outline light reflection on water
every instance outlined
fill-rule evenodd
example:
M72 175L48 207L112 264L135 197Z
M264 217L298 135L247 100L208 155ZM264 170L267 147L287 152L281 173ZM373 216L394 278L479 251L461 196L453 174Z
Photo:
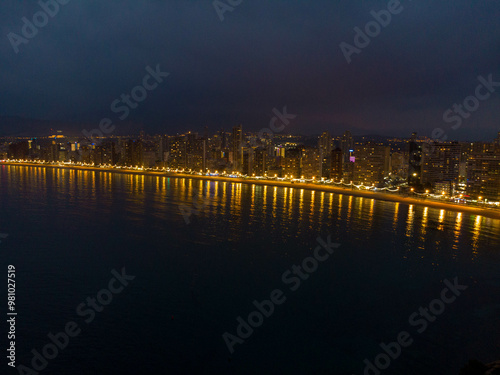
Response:
M500 230L500 221L479 216L419 206L379 201L367 198L296 188L254 185L190 179L90 171L9 166L5 166L6 173L1 174L9 186L15 186L19 189L36 189L39 199L46 199L47 184L57 188L60 195L73 204L79 199L87 199L90 207L109 205L117 191L125 192L129 210L136 215L145 215L145 201L151 201L153 206L150 214L160 217L168 211L181 219L179 211L171 207L180 204L185 204L198 211L196 218L209 222L212 230L216 230L216 226L221 214L227 218L229 225L228 234L237 240L243 225L249 232L261 227L280 230L290 229L298 235L311 230L318 230L322 227L340 226L341 222L349 224L341 226L345 235L353 234L358 238L371 238L375 226L394 235L404 234L410 247L423 250L428 246L429 231L452 233L451 246L454 258L458 256L458 246L464 231L471 232L472 261L478 256L481 236L495 237ZM444 238L433 235L435 248L438 252L443 245ZM379 225L383 221L392 225Z

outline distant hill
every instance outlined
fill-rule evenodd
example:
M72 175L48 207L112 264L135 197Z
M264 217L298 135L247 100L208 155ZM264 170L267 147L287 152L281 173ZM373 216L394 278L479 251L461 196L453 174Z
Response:
M77 129L82 126L74 123L66 123L62 122L32 119L28 119L19 117L0 117L0 136L45 136L54 134L58 130L62 130L64 134L73 135L78 133L73 129Z
M19 117L12 117L0 116L0 136L47 136L55 134L57 130L61 130L65 136L82 136L82 130L90 130L98 128L99 123L79 122L72 122L54 121L34 119L30 119ZM138 124L128 121L116 122L116 129L112 134L117 135L129 134L127 132L137 133L143 128L143 124Z

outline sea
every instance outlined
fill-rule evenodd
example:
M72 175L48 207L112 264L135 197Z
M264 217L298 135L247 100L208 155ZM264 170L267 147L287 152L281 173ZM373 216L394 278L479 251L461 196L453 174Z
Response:
M420 374L456 374L472 358L485 363L500 360L500 221L476 215L334 193L282 187L133 174L38 167L0 165L0 269L3 273L0 298L4 317L1 374L95 375L100 374L329 374L337 375ZM15 348L15 361L7 358L12 341ZM13 286L15 304L8 305ZM15 272L15 286L7 276ZM14 332L8 320L15 316Z

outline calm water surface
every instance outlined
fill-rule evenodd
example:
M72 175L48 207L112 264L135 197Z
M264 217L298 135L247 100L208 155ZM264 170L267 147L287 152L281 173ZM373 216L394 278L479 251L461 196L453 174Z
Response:
M456 374L467 359L476 358L486 363L500 358L500 221L469 214L308 190L158 177L0 165L0 232L10 235L0 243L0 263L5 273L9 263L17 268L17 364L31 365L31 349L40 349L48 342L47 333L61 331L68 321L76 321L82 331L40 374L280 374L363 374L365 358L371 361L381 352L380 343L394 342L401 331L408 331L414 341L381 374ZM251 301L268 299L273 289L283 290L286 299L243 344L237 344L230 355L222 336L225 331L235 335L238 315L246 318L255 308ZM76 312L77 306L109 284L112 269L122 269L137 277L88 324ZM410 315L442 294L444 280L456 278L469 287L420 334L409 322ZM293 291L282 280L283 273L313 253L317 236L342 245ZM193 207L193 197L199 210L186 225L179 206Z

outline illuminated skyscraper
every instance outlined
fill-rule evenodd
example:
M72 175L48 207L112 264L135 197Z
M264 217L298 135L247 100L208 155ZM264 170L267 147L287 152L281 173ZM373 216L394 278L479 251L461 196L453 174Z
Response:
M241 172L241 170L243 163L243 141L242 124L237 126L233 127L232 140L232 145L233 165L234 169Z
M323 152L320 148L310 147L306 147L302 152L301 172L299 173L308 179L315 178L320 179L322 176L322 158Z
M417 133L413 132L409 144L409 156L408 179L408 184L413 187L421 185L422 165L422 145L417 142Z
M353 152L349 150L354 150L354 141L350 131L346 131L342 137L341 144L341 148L343 152L344 156L344 163L349 163L350 153Z
M448 182L453 188L458 183L459 177L459 171L461 152L461 146L457 142L445 143L437 143L437 142L430 146L434 146L431 152L424 152L422 160L422 176L421 180L423 184L427 184L433 187L438 182Z
M500 201L500 148L497 144L491 143L476 142L471 146L471 150L467 162L467 185L466 190L467 194L476 199L480 197L497 201Z
M381 184L390 171L390 147L373 143L374 142L367 142L363 145L355 145L355 152L354 175L353 180L358 183L366 184Z
M337 148L331 151L331 160L330 179L337 180L341 180L343 177L343 151L339 148Z
M295 178L299 178L302 170L301 161L301 149L297 148L290 148L285 150L285 157L281 158L282 174L289 177L292 176Z
M267 173L267 150L263 148L259 148L254 151L253 157L254 155L253 162L253 173L257 175L258 176L265 176L263 175Z
M181 169L186 167L186 156L187 152L186 147L186 141L185 136L176 136L170 137L169 141L169 145L168 160L167 160L169 168L179 168Z
M325 130L319 138L318 144L320 149L325 156L331 154L332 146L332 138L329 132Z

